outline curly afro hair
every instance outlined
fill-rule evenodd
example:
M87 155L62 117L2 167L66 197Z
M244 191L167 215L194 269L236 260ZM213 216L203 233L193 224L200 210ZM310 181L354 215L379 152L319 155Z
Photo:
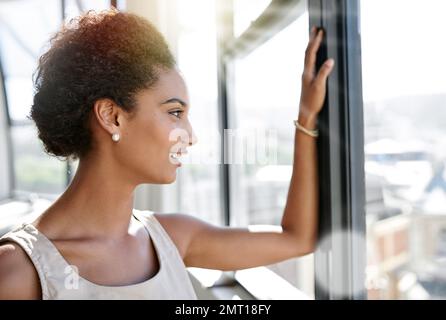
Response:
M98 13L91 11L72 20L50 39L50 49L40 57L34 80L35 90L34 98L29 118L36 123L39 137L42 141L46 152L57 157L79 159L86 155L91 149L92 135L89 126L89 118L95 102L101 98L109 98L124 110L131 114L135 107L134 96L138 91L152 87L159 78L159 71L175 68L175 60L165 40L158 30L148 21L134 14L124 13L112 9Z

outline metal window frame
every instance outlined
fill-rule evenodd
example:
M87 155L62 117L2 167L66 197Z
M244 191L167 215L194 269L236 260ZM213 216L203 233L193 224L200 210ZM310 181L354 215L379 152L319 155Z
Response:
M8 151L8 158L9 163L8 165L10 173L9 178L10 192L9 197L14 198L18 193L16 189L15 173L14 168L14 161L13 150L12 137L10 132L11 126L27 126L32 125L32 122L28 120L15 120L11 119L8 106L5 83L5 79L3 71L1 67L1 58L0 60L0 74L2 81L2 89L5 99L5 103L4 103L6 110L5 114L6 114L8 128L7 129ZM72 160L67 159L66 163L65 176L65 183L67 187L73 178L74 174L72 170L73 166ZM61 22L65 21L66 17L66 0L60 0L61 14ZM110 6L117 6L117 0L110 0ZM76 1L80 11L82 11L79 1Z
M328 56L336 60L336 66L329 79L327 86L327 99L320 115L318 124L321 131L318 149L320 183L320 244L315 256L316 274L316 299L338 299L359 300L366 299L365 282L366 251L365 244L366 229L365 218L364 139L362 85L360 19L359 0L311 0L309 4L310 24L322 27L326 33L326 39L318 55L318 68ZM343 236L336 236L340 231Z
M0 76L2 96L3 98L2 104L4 108L4 112L6 120L5 125L6 126L5 131L5 139L7 144L6 149L8 154L7 157L6 170L8 173L8 193L7 197L10 198L12 197L12 193L15 188L14 170L14 166L12 152L12 139L10 130L11 124L11 118L9 112L8 103L8 99L6 93L6 89L5 80L1 58L0 56Z
M226 42L224 50L224 56L229 60L246 56L279 33L281 31L296 20L302 13L303 9L307 7L305 3L313 1L311 0L272 0L268 6L264 10L239 37L235 38L233 37ZM233 29L233 24L231 24L231 29Z
M5 79L0 56L0 76L2 81L2 85L0 89L2 90L4 97L4 101L5 113L7 121L6 135L7 143L8 157L9 183L9 198L14 198L20 195L24 195L24 192L18 191L16 188L16 179L14 167L13 144L11 132L11 127L29 126L33 123L29 120L12 120L9 110L8 98L6 90ZM72 177L71 170L71 160L68 160L66 166L65 177L66 183L67 187L71 181ZM65 21L65 16L66 0L60 0L61 12L61 21ZM43 194L42 194L42 196L48 196Z
M364 141L360 31L359 0L308 0L308 8L310 19L310 26L315 25L324 28L326 32L326 39L318 55L318 68L327 57L336 59L336 66L327 84L327 99L318 121L321 134L318 144L318 163L320 180L320 204L319 245L315 255L316 299L366 299L365 282L366 249L364 158ZM221 125L223 129L229 128L229 94L232 90L230 80L232 59L245 56L270 39L298 17L296 8L302 1L273 0L261 15L237 38L233 37L232 18L221 19L219 25L230 22L230 30L219 30L219 88ZM223 165L223 198L225 202L225 219L228 225L230 220L230 169L228 165ZM280 6L287 7L288 14L280 16ZM340 238L333 235L342 230L345 236ZM356 236L362 237L365 241L358 241ZM224 12L229 12L227 2Z
M308 0L273 0L249 27L238 37L234 37L233 4L233 0L216 0L217 24L217 33L218 93L219 117L219 125L222 139L221 142L221 164L220 177L222 182L221 195L223 202L224 221L227 226L231 226L231 209L234 205L231 201L231 196L232 190L231 186L233 173L227 160L227 148L226 144L228 140L225 136L225 130L231 128L232 120L230 106L234 104L230 101L233 90L231 79L233 75L233 60L246 56L283 30L301 15Z
M231 199L230 195L231 190L230 185L230 167L226 159L225 149L227 149L225 135L225 130L229 128L228 93L230 83L228 83L228 66L226 62L226 56L225 52L227 43L234 41L233 18L233 0L216 0L216 15L217 45L217 77L218 115L219 129L221 140L221 154L220 179L221 183L220 194L222 201L223 221L226 226L230 226L230 211Z

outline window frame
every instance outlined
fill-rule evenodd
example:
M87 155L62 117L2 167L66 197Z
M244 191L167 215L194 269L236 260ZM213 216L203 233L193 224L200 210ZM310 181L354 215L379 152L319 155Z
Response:
M216 20L217 44L217 89L218 117L219 129L221 140L220 178L221 184L220 191L224 225L229 227L230 223L231 190L230 188L230 167L226 158L226 145L225 130L229 128L230 124L228 108L228 92L230 89L230 83L227 81L228 77L228 66L225 52L226 48L225 44L234 41L233 14L233 0L215 0L215 6L217 18Z
M0 90L2 90L3 97L0 96L3 100L2 105L4 109L4 114L6 118L5 125L5 135L7 155L7 162L4 169L0 169L8 174L6 174L8 181L8 189L5 194L5 197L0 193L0 200L7 199L22 198L32 194L36 194L36 192L29 191L20 191L16 189L16 181L14 161L13 144L11 132L11 127L28 126L33 126L32 122L28 120L13 120L10 115L7 95L5 81L6 78L2 66L1 56L0 59ZM67 188L74 176L73 168L74 166L72 160L66 160L65 177L65 185ZM65 21L66 17L66 0L60 0L61 13L61 22ZM54 198L55 194L46 194L37 192L37 194L43 197L50 199ZM110 0L110 6L117 6L117 1Z
M0 127L4 134L4 140L6 144L4 148L7 154L6 155L7 161L3 164L1 166L0 170L4 173L8 180L6 190L2 191L0 195L0 200L8 199L12 197L12 189L13 191L15 186L14 171L14 166L12 152L12 144L10 128L11 124L11 120L8 107L8 101L6 93L5 78L1 58L0 60L0 88L1 92L0 97L1 98L0 105L4 109L1 111L3 114L2 118L6 119L0 125Z
M249 27L238 37L234 36L233 0L229 1L221 0L216 0L217 20L217 32L218 94L220 131L222 140L222 159L221 172L223 208L225 225L231 226L231 212L235 211L234 203L230 202L234 191L231 187L234 179L230 176L234 175L228 162L227 139L225 130L233 128L234 118L234 111L230 108L235 104L230 100L234 89L231 80L234 73L233 61L238 58L244 57L278 34L298 18L302 13L302 7L307 8L306 4L307 0L273 0Z
M234 76L234 59L245 57L278 34L295 21L307 10L307 0L273 0L249 27L239 37L234 37L233 22L233 1L223 0L217 0L217 38L218 44L217 48L218 60L218 88L220 119L220 127L221 133L226 129L234 128L234 110L230 110L234 105L233 96L234 88L232 80ZM231 217L236 214L237 206L232 200L236 191L234 187L235 172L228 163L227 143L229 139L222 133L222 166L221 172L222 186L222 195L225 219L225 226L233 225ZM262 298L257 292L251 291L254 287L247 280L245 284L243 274L250 271L246 270L241 272L237 271L231 276L257 298ZM291 299L306 296L299 288L288 288ZM279 293L277 299L284 298ZM261 271L262 267L255 269ZM273 292L270 297L274 297Z
M232 209L231 196L233 192L231 185L232 181L231 177L232 173L228 161L227 144L228 140L224 130L233 128L233 120L231 106L235 105L231 99L231 94L234 90L231 80L234 74L233 61L238 58L244 57L278 34L298 18L302 13L302 9L306 7L307 0L273 0L249 27L238 37L234 37L233 18L233 0L216 0L217 20L217 37L218 85L220 130L222 139L222 168L221 172L222 184L222 194L225 218L226 225L231 225L231 213ZM282 12L286 12L285 16Z
M324 177L324 183L320 183L320 205L319 244L315 254L315 296L317 300L336 299L366 299L365 282L366 251L365 244L366 229L365 216L364 139L361 60L361 48L359 0L312 0L307 2L311 26L318 25L325 29L326 37L317 58L318 69L328 56L336 60L336 67L327 83L327 99L318 121L321 135L318 141L318 157L319 177ZM273 0L258 18L238 38L234 38L232 19L226 12L232 12L232 4L219 2L218 10L226 13L219 16L218 43L219 104L222 130L230 128L231 104L230 98L232 69L231 60L248 54L275 35L297 18L295 9L302 1ZM223 196L225 208L225 223L230 226L233 205L231 201L231 169L225 161L222 167ZM282 8L287 7L288 14L284 17L277 16L278 6ZM339 231L344 231L345 237L333 237ZM354 241L354 235L361 236L364 241ZM318 281L328 284L321 286ZM222 153L224 158L225 145Z
M328 57L336 59L336 66L327 82L327 99L320 115L318 124L321 132L318 145L319 175L325 182L320 184L320 208L319 245L315 256L316 278L323 282L322 286L316 281L316 299L338 299L359 300L366 299L365 282L366 250L365 241L366 233L365 208L364 137L361 58L360 11L360 0L312 0L309 4L310 25L319 25L325 30L326 35L323 46L318 54L317 62L318 68ZM333 236L342 231L342 236Z

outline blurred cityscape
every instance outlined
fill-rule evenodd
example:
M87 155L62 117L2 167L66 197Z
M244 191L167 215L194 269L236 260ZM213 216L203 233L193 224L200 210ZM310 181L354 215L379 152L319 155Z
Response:
M397 98L367 105L365 109L367 113L365 129L366 210L368 242L368 263L369 299L446 299L446 155L444 145L446 137L444 130L446 122L444 115L446 96L442 95Z
M365 165L367 240L367 286L369 299L446 299L446 151L443 147L446 135L442 130L446 125L445 117L440 117L446 96L427 96L403 97L365 104ZM279 224L286 201L286 197L292 168L291 164L284 164L291 159L292 148L278 149L278 165L257 166L245 165L238 175L241 188L247 192L238 195L238 208L249 213L247 224ZM293 266L289 265L281 274L290 282L294 280ZM291 137L283 134L282 145L292 145Z

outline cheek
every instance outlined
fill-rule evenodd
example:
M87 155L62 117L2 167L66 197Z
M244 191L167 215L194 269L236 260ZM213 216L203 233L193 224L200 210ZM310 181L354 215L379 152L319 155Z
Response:
M165 120L158 119L158 121L153 121L149 122L143 126L140 126L138 130L134 134L134 139L130 140L134 154L138 154L142 156L146 159L149 158L154 161L165 161L168 157L170 148L174 143L174 141L169 141L169 135L175 128L172 124Z
M175 141L169 141L169 135L174 128L172 125L158 123L157 125L147 126L144 129L134 133L134 139L130 139L124 151L122 149L122 156L126 158L123 161L128 169L133 173L140 183L170 184L176 180L176 173L177 166L171 163L170 156L171 147L175 144Z

